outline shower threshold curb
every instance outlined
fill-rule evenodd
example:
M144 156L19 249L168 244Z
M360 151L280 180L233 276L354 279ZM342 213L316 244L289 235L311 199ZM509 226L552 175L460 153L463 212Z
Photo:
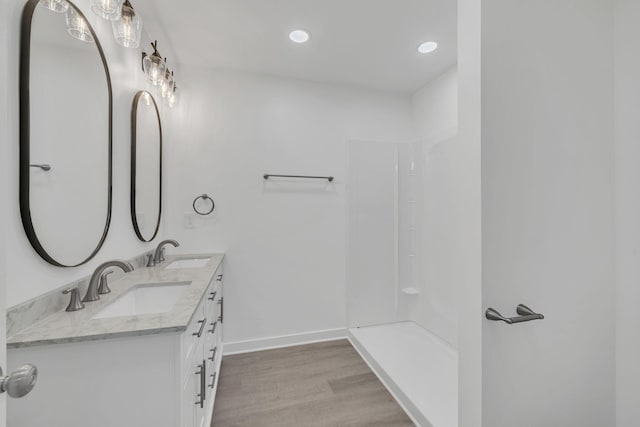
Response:
M347 337L352 345L389 392L417 427L434 427L425 416L395 382L377 362L369 352L363 346L349 329Z

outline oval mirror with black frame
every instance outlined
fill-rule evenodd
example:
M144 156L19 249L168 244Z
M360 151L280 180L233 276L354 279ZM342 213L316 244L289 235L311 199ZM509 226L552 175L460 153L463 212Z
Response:
M112 91L109 71L103 51L95 32L79 8L70 1L42 2L38 0L29 0L23 10L21 33L20 70L20 204L22 222L29 241L37 253L50 264L61 267L74 267L86 263L98 253L106 238L111 220L112 192Z
M153 96L148 91L140 91L134 96L131 115L132 131L131 138L131 216L134 229L137 236L141 241L150 242L157 236L160 226L162 210L162 131L160 115L157 104Z

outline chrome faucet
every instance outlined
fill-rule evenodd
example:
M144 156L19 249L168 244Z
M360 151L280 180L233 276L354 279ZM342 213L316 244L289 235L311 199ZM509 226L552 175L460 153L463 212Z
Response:
M125 273L130 272L134 270L134 268L129 262L117 260L108 261L98 266L92 275L90 279L88 288L85 296L81 302L87 302L96 301L100 299L98 292L98 288L102 277L105 270L112 267L118 267L122 269Z
M156 265L160 264L165 261L164 254L164 246L169 245L171 245L175 247L179 247L180 245L176 240L172 240L171 239L167 240L164 240L159 243L155 251L153 259L153 264Z

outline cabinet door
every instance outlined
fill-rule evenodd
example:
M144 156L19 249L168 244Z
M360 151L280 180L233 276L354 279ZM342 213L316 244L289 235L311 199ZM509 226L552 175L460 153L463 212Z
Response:
M196 414L195 426L200 427L204 427L206 418L205 415L207 406L209 391L207 387L207 362L203 359L199 368L201 370L201 374L198 378L197 392L197 396L200 403L196 405L194 405L196 408L195 416Z
M208 392L207 385L207 363L203 357L204 351L204 336L198 340L192 359L187 361L186 376L183 382L184 386L182 395L183 415L183 427L198 427L202 425L204 416L204 409L206 406L206 401Z
M194 368L193 372L190 371L184 384L182 392L182 427L192 427L196 426L196 414L198 405L195 403L199 400L198 396L200 384L200 380L198 372Z

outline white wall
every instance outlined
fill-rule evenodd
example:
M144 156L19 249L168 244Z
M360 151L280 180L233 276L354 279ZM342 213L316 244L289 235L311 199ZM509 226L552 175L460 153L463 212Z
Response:
M412 319L424 327L442 338L455 347L457 343L458 288L464 266L460 265L459 250L467 244L468 236L462 234L459 222L465 220L460 210L459 198L464 195L455 193L460 189L459 183L465 179L464 170L458 169L457 147L458 103L458 91L457 68L453 67L418 91L413 97L413 109L414 125L418 133L419 141L416 148L416 161L419 180L419 200L418 248L419 289L421 293L412 309Z
M428 143L443 137L448 137L457 132L458 128L458 75L457 66L453 66L438 77L428 83L413 95L413 110L414 124L418 137L423 142Z
M167 235L180 240L182 252L223 251L227 253L225 275L225 337L230 342L345 327L346 227L346 140L353 139L396 142L413 140L410 97L293 80L231 72L216 72L204 69L183 69L182 79L189 84L181 106L181 132L173 138L178 142L168 149L168 186ZM217 211L209 218L196 218L197 229L184 229L184 214L191 212L192 199L205 192L214 198ZM290 183L262 181L263 173L334 175L334 183L302 181Z
M19 93L18 84L20 21L24 1L10 0L6 6L7 13L2 13L2 26L7 32L9 67L6 78L3 82L8 88L6 105L2 105L3 113L8 115L7 121L9 137L5 144L8 148L7 172L9 179L7 183L9 194L3 199L9 201L9 220L4 222L3 239L11 250L7 254L7 305L12 306L87 275L100 263L109 259L130 257L152 248L154 244L144 244L138 241L132 228L129 211L129 181L130 119L131 103L134 95L137 91L146 87L140 68L140 50L122 48L115 43L110 24L94 16L89 8L89 0L79 0L75 2L86 14L97 33L109 64L113 88L113 175L113 217L110 232L102 251L89 263L79 268L65 269L54 267L39 258L27 241L20 219L18 203L18 127L19 123L18 108ZM172 122L171 113L162 111L164 123ZM147 35L143 35L144 50L148 51ZM171 140L164 140L167 145L171 145ZM171 58L171 52L162 52Z
M485 320L483 326L483 425L492 427L561 426L601 427L615 425L615 333L614 254L613 31L613 3L593 0L537 1L490 0L482 2L482 270L484 304L512 317L519 302L545 314L545 320L510 326Z
M637 390L640 379L640 315L638 308L640 300L640 219L640 167L640 75L640 25L640 3L636 0L617 0L615 12L615 34L616 158L616 255L617 277L616 374L617 423L618 427L631 427L637 425L640 414L640 395Z

